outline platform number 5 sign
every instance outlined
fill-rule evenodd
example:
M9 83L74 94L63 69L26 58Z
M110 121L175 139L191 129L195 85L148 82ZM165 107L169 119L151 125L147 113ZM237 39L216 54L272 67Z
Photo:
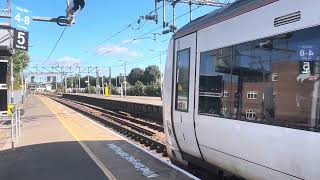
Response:
M15 49L24 50L24 51L28 51L28 43L29 33L24 31L16 30L14 32L14 44L13 44Z

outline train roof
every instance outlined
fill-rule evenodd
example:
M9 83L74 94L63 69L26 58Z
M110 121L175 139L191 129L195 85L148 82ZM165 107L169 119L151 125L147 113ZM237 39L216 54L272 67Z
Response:
M176 32L175 37L177 39L205 28L219 23L240 15L254 10L272 3L280 0L237 0L237 1L225 7L220 8L209 13L192 21L186 25L184 26Z

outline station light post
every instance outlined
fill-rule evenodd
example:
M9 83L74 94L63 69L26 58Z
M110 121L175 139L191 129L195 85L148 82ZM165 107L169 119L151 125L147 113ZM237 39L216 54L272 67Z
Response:
M124 77L123 81L124 87L124 96L126 99L127 95L127 77L126 79L127 73L127 61L125 60L119 60L124 62L123 67L124 65Z
M155 52L159 52L160 54L159 53L160 60L160 64L159 68L160 72L160 82L161 94L161 98L162 100L163 85L163 80L162 65L162 54L164 51L155 50L152 49L148 51Z
M79 72L78 77L78 84L79 82L78 89L78 93L82 92L81 91L81 74L80 76L81 71L81 67L79 65L78 68L78 74Z

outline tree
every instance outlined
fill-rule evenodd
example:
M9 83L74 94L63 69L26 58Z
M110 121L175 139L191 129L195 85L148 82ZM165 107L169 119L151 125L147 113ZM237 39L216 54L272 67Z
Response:
M3 57L0 58L3 59L10 61L8 63L8 70L9 68L8 74L9 76L10 75L11 71L10 72L11 66L12 60L13 62L13 72L15 80L15 87L13 88L18 88L22 83L21 84L21 79L20 72L22 71L28 66L30 59L28 52L22 51L17 49L11 57L7 56ZM9 77L8 75L8 81L9 83Z
M145 70L144 74L143 79L144 84L148 85L149 84L158 82L160 79L160 72L159 67L155 65L150 65L152 66L148 66Z
M144 94L144 85L141 81L137 81L134 86L131 87L133 91L133 95L138 96L143 96Z
M150 84L145 87L145 95L150 96L161 97L161 86L160 82L154 82Z
M132 85L136 85L134 84L138 81L142 81L144 74L144 70L139 68L136 68L132 69L128 76L128 82Z
M11 65L11 59L13 59L14 67L13 65L14 74L19 74L21 69L22 70L23 70L27 67L30 60L30 58L27 52L18 50L16 50L14 54L10 57L9 57L8 61L9 60L8 66L10 69Z

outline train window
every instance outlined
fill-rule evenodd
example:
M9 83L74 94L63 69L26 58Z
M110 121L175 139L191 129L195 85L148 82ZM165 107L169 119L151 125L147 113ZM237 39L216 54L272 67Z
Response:
M189 95L189 79L190 61L190 49L185 49L177 52L177 66L176 70L177 74L176 81L176 110L183 111L188 111Z
M218 50L204 53L200 54L200 70L199 93L199 114L219 116L222 117L229 117L230 113L228 110L231 110L229 101L235 97L229 96L228 92L233 92L231 84L231 74L230 76L232 61L232 55L231 57L232 49L230 48L226 48Z
M320 27L314 27L312 28L245 43L207 52L201 53L200 65L199 104L199 114L206 115L210 114L235 119L302 129L313 129L318 126L320 119ZM231 92L235 92L234 96L226 97L220 94L226 91Z

